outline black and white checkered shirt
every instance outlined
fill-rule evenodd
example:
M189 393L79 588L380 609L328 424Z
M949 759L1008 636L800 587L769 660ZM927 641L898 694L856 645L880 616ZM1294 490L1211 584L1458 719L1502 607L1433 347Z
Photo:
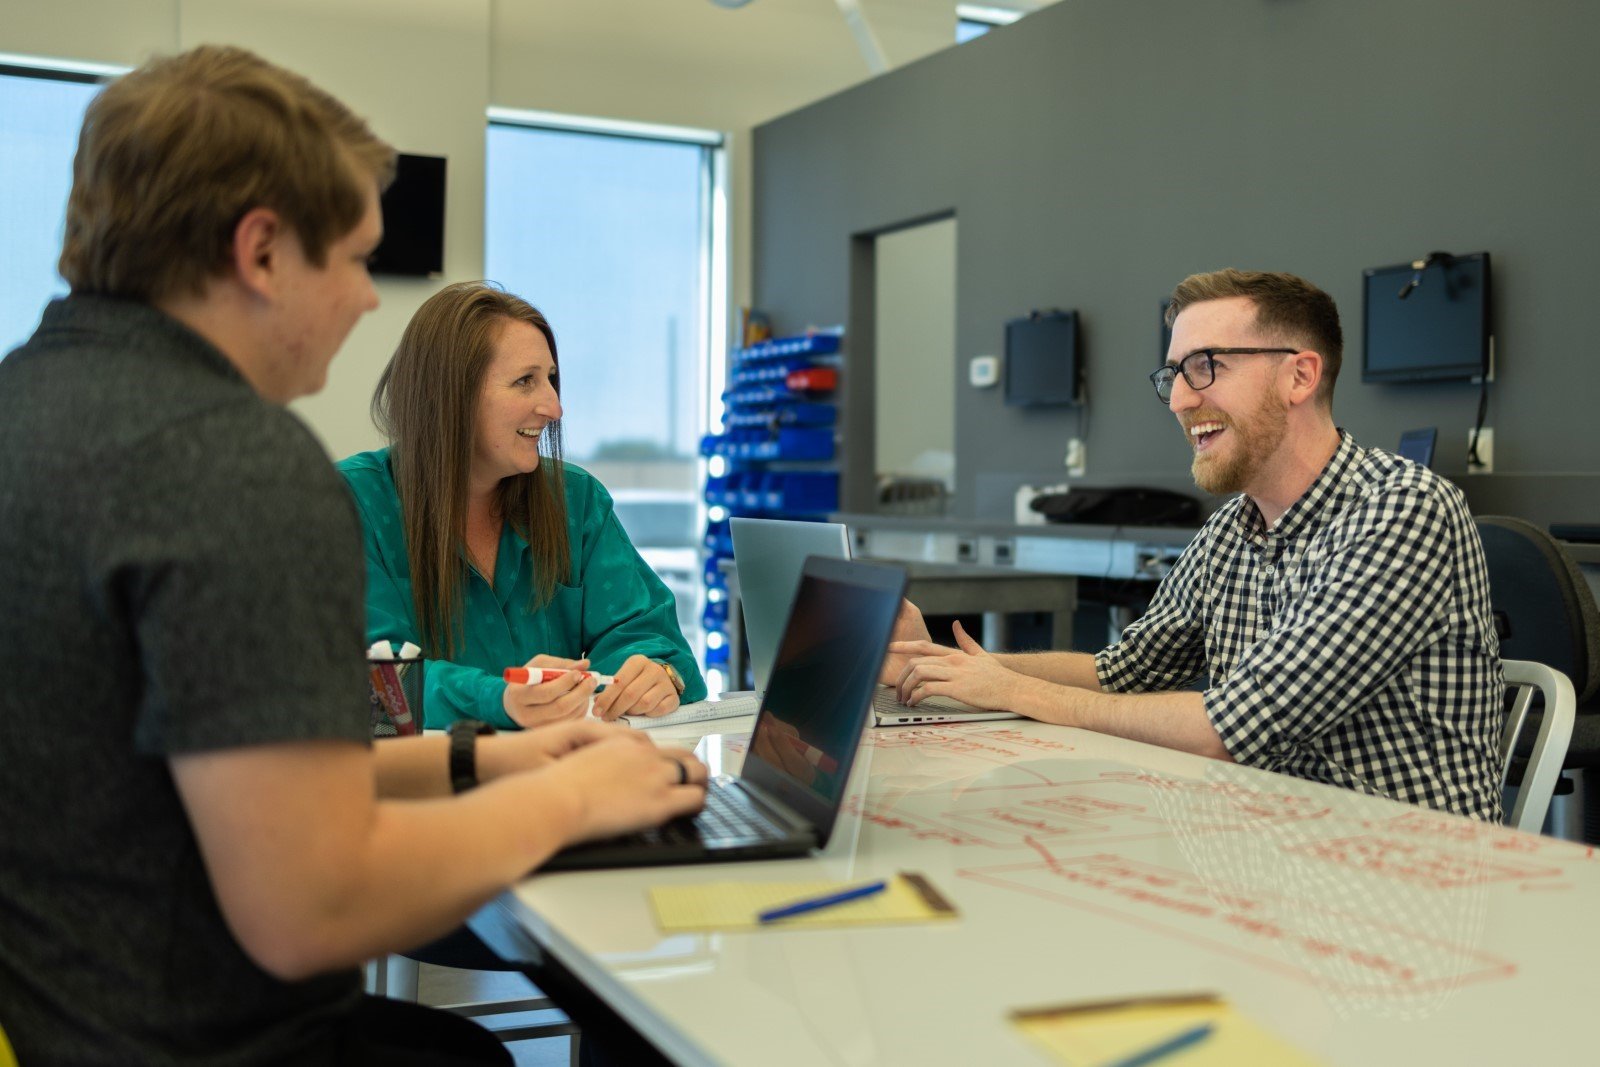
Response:
M1504 689L1481 542L1460 490L1425 468L1381 450L1361 448L1342 430L1339 448L1309 490L1269 530L1254 503L1242 494L1214 513L1159 587L1148 612L1095 658L1099 682L1107 692L1172 691L1209 674L1205 711L1236 762L1487 820L1499 821L1498 750Z

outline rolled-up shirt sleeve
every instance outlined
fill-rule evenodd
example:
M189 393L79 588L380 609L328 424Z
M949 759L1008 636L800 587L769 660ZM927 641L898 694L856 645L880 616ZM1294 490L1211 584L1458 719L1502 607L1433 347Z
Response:
M1123 631L1117 642L1095 655L1096 674L1101 688L1108 692L1153 692L1183 688L1204 673L1206 662L1202 591L1207 547L1212 531L1209 527L1184 550L1171 572L1162 580L1147 612Z
M1348 720L1378 688L1402 673L1402 667L1435 639L1443 616L1440 603L1448 594L1453 512L1435 492L1409 486L1384 494L1343 513L1335 528L1317 540L1303 568L1310 582L1272 623L1270 632L1250 646L1223 680L1204 694L1207 715L1236 762L1276 770L1298 745L1303 746Z

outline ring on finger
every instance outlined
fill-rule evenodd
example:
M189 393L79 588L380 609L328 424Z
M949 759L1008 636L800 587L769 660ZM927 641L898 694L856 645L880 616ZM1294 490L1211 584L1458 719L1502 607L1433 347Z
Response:
M688 784L688 772L684 763L671 757L665 757L677 768L679 786Z

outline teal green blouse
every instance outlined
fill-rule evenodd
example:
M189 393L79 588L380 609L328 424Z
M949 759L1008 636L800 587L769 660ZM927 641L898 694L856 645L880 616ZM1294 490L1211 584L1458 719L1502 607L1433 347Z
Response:
M596 671L613 674L632 654L672 663L686 683L683 702L703 700L707 689L677 622L674 596L639 556L615 515L610 495L594 477L576 465L563 465L572 564L547 605L535 608L533 562L527 541L506 523L502 530L492 588L463 557L464 611L462 638L451 661L427 660L424 696L425 725L438 728L460 718L472 718L503 728L516 728L504 711L502 670L543 654L575 659L587 655ZM337 464L353 493L362 522L367 568L367 640L421 643L412 596L409 565L398 498L386 449L354 455Z

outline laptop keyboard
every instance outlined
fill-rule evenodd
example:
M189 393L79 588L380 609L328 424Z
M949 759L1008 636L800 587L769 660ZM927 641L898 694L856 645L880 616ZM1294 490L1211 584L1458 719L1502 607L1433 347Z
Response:
M705 807L697 816L673 820L659 827L644 831L623 840L637 839L641 843L655 846L700 843L708 847L724 847L730 844L782 840L791 835L786 828L773 822L752 803L744 792L720 779L714 779L707 790Z
M915 708L901 703L894 688L881 685L874 690L873 707L876 711L897 714L908 712L936 710L949 711L971 712L979 709L952 698L933 696L924 697Z

